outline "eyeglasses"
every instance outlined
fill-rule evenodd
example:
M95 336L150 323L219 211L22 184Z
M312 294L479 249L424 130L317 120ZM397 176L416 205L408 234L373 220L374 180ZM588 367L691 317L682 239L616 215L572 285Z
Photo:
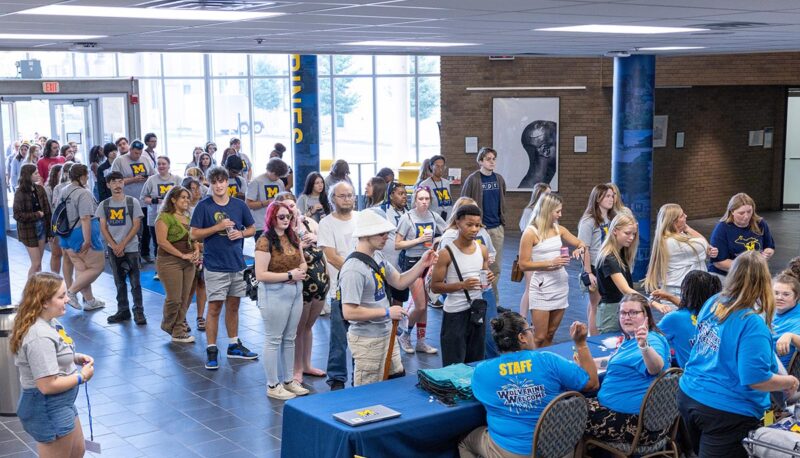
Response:
M276 215L276 218L281 221L286 220L290 220L292 219L292 215L286 214L278 214L280 215Z
M621 317L628 317L633 318L638 316L644 313L643 311L626 311L628 312L621 311L620 314Z
M355 195L353 194L336 194L335 197L345 200L353 200L355 197Z

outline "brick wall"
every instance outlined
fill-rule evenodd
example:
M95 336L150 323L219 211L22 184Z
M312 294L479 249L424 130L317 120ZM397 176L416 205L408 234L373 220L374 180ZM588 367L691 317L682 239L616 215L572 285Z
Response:
M667 147L654 149L653 216L664 202L680 203L692 218L720 216L728 199L735 192L745 191L753 196L762 210L779 208L782 190L783 144L786 85L800 85L800 52L657 59L657 85L693 87L656 89L656 113L669 115ZM483 57L441 57L442 124L442 150L450 167L461 167L463 177L476 170L475 154L464 154L464 137L477 135L479 146L492 146L492 98L497 97L560 97L560 122L559 191L564 199L563 222L568 228L574 228L585 207L591 187L610 180L610 143L613 60L606 58L518 58L513 61L492 62ZM470 92L465 88L490 86L586 86L587 90ZM529 199L529 192L507 194L509 213L507 229L516 231L520 213ZM747 147L748 131L774 126L774 148ZM573 154L573 138L577 135L588 135L588 154ZM685 131L685 148L674 149L676 131Z

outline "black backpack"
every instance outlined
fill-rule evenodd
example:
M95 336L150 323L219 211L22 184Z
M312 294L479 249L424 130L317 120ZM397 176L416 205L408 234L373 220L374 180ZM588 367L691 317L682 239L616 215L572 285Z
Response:
M53 229L53 231L56 235L64 237L69 236L73 229L81 219L79 217L74 223L70 224L67 213L67 201L74 192L79 189L75 189L69 193L66 198L62 198L52 214L51 222Z

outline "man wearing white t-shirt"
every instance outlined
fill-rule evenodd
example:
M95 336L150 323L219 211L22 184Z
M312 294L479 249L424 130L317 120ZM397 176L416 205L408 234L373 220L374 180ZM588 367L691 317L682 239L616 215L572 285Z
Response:
M355 249L355 240L352 235L355 229L355 222L357 214L354 210L355 196L353 187L344 180L333 185L330 190L329 200L332 204L335 210L320 221L317 237L317 245L323 249L327 262L328 275L331 281L331 286L329 290L329 299L331 303L331 322L330 345L327 369L328 378L327 382L333 390L342 389L348 380L347 367L347 323L343 318L341 302L336 297L338 273L346 258Z

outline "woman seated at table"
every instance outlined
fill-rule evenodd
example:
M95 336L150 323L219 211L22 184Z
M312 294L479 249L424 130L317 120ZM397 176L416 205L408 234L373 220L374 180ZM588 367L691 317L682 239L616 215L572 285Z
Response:
M664 369L669 367L670 355L669 344L656 325L647 298L638 293L632 293L621 298L619 312L619 323L623 333L623 339L609 360L604 380L596 398L589 398L589 416L587 428L587 435L604 442L614 442L631 443L637 430L638 416L644 396L651 383ZM657 439L658 431L645 431L640 440L641 445L650 445Z
M796 307L800 299L800 283L789 269L772 279L772 284L775 301L776 311L773 321L773 338L776 350L784 367L788 369L789 364L796 348L800 348L800 307Z
M709 271L722 277L726 276L735 258L745 251L758 251L768 260L774 255L775 243L766 221L756 213L756 204L750 196L744 193L738 193L731 197L725 213L714 228L711 237L711 245L718 249L717 256L710 258Z
M588 332L586 324L574 321L569 331L575 344L579 366L554 353L546 351L534 351L533 329L522 316L514 312L505 312L491 321L492 336L501 354L496 358L482 362L476 367L472 380L472 388L475 398L483 404L487 412L487 426L476 427L459 445L459 457L510 458L531 456L533 433L540 415L549 402L561 393L569 390L592 391L598 387L597 370L586 342Z
M663 332L674 352L674 356L678 366L683 368L688 360L696 335L697 316L704 303L712 296L718 293L722 288L720 279L716 276L705 271L695 270L689 272L683 279L681 286L681 296L679 297L660 289L651 292L655 299L667 301L678 307L676 311L665 315L658 324L659 329Z

